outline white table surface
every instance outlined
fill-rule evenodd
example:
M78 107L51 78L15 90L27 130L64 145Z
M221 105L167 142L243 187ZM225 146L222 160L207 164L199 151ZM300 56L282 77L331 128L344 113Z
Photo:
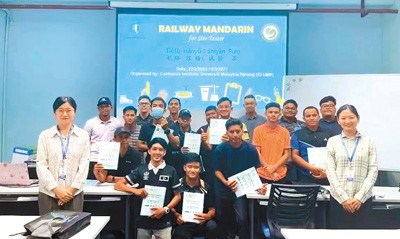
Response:
M376 239L380 238L389 239L396 239L400 238L400 229L391 229L359 230L344 230L322 229L290 229L284 228L280 230L282 234L286 239L338 239L342 238L351 239Z
M13 236L8 235L25 231L23 225L33 220L39 216L0 216L0 238L21 239L26 237L21 235ZM105 226L109 222L110 218L109 216L92 216L90 225L85 228L70 239L87 239L96 238L97 236Z
M373 202L392 203L400 203L400 194L399 187L382 187L378 186L373 188L374 199ZM267 189L268 189L266 194L265 195L261 195L256 192L246 194L247 198L252 199L268 200L269 198L270 188L270 184L269 184ZM324 201L329 200L329 192L328 194L324 193L323 194L319 193L318 196L317 200L320 201ZM330 190L330 186L321 186L324 188L329 191Z
M84 194L87 195L110 196L120 196L131 195L128 193L115 190L114 189L114 184L110 183L99 183L98 181L94 180L87 180L84 187ZM38 195L39 189L38 191L38 186L22 187L8 187L0 186L0 195L14 195L18 196L29 195Z

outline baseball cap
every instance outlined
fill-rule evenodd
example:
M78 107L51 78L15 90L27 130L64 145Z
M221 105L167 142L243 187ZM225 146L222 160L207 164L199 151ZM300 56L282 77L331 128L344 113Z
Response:
M189 110L186 109L182 109L179 113L179 115L177 116L182 117L190 117L191 119L191 114Z
M102 105L103 104L111 105L112 104L109 98L107 97L103 97L99 99L97 105L98 106Z
M130 131L124 127L120 127L116 128L116 129L114 133L114 137L116 137L121 134L123 133L127 133L127 134L131 135Z

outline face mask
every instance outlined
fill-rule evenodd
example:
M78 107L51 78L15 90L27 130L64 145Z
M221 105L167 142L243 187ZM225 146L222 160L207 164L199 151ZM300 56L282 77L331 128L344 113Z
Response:
M163 116L164 110L162 108L156 107L154 109L153 107L151 114L154 119L161 119Z

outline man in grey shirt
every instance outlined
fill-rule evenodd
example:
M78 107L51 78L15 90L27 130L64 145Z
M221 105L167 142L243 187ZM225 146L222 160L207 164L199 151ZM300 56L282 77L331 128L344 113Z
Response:
M257 114L256 109L257 104L256 100L254 96L250 94L251 95L246 95L244 98L244 103L243 105L245 109L246 113L246 114L240 117L240 121L244 123L247 127L248 132L249 136L249 140L250 144L252 142L253 134L254 129L259 125L265 123L266 119L264 116L260 115Z

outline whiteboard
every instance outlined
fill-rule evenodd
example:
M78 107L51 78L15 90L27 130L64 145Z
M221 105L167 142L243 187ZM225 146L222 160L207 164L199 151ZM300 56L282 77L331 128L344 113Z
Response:
M375 141L377 148L379 169L393 169L400 170L400 141L399 137L400 129L400 74L365 74L361 75L298 75L286 76L284 83L284 99L294 99L299 103L298 112L298 119L302 118L302 112L304 108L311 105L315 106L319 109L319 102L324 96L331 95L335 97L337 101L337 109L344 104L351 104L356 107L360 116L360 122L358 126L358 131L370 137Z

